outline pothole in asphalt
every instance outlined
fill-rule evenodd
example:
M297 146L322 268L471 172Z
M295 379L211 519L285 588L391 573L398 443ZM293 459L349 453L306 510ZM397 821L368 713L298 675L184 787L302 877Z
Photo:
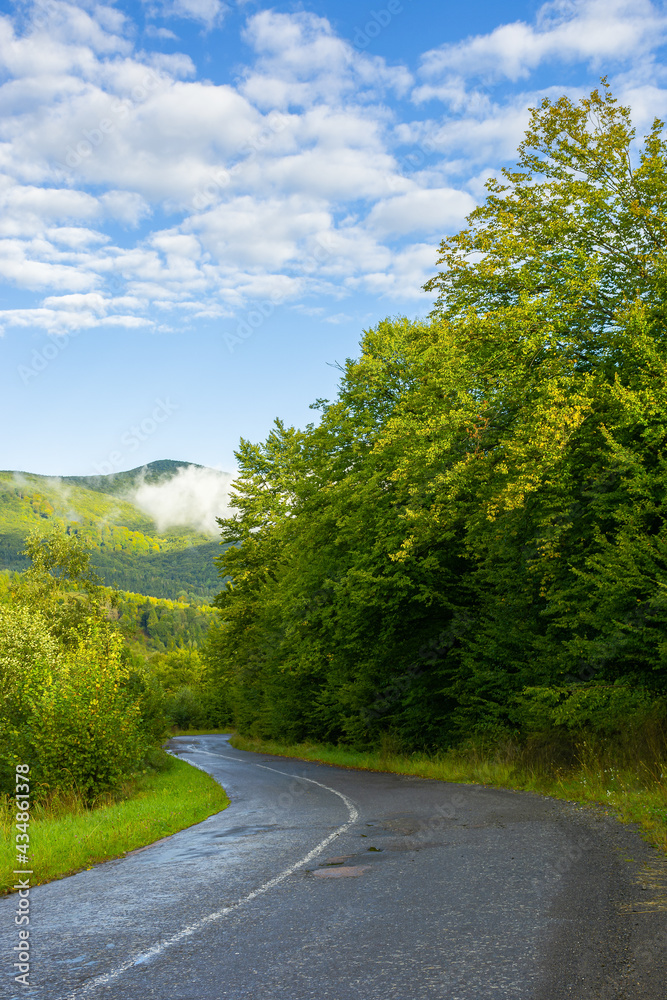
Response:
M322 869L337 868L346 867L344 868L359 867L349 865L350 859L360 859L364 855L358 854L352 854L350 855L330 858L323 862L320 867ZM376 847L370 847L363 853L371 852L379 854L384 850ZM381 860L374 858L366 860L370 861ZM364 865L363 868L369 867Z
M255 835L275 830L275 826L240 826L208 835L215 839L236 839L242 837Z
M325 867L312 871L313 876L320 878L345 877L359 877L370 867L365 865L363 866L339 866Z
M661 858L652 860L644 864L633 880L638 889L650 894L648 898L644 897L630 903L620 904L621 912L643 913L667 911L667 863Z

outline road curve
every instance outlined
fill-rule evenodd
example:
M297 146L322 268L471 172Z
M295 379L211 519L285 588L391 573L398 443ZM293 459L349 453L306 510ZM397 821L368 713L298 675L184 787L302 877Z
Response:
M31 988L13 984L14 896L0 901L0 938L5 961L6 997L52 1000L457 1000L664 999L667 979L667 866L663 855L600 810L582 808L530 794L343 769L234 750L223 736L173 739L173 752L216 776L232 800L228 809L196 826L120 859L31 891Z

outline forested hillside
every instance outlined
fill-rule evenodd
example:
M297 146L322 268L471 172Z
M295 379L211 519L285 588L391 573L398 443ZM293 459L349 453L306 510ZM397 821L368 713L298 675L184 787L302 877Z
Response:
M109 614L110 620L116 621L123 635L127 641L149 651L168 652L185 649L198 649L205 643L214 610L207 604L195 605L119 591L114 597L113 609Z
M299 431L278 421L265 443L241 442L236 515L225 521L222 540L237 543L220 558L234 585L217 598L222 623L213 640L216 670L232 692L240 730L290 740L308 738L371 745L390 732L407 748L447 747L475 734L493 736L591 727L600 733L618 732L663 711L667 679L667 260L667 148L659 121L636 153L629 114L604 87L576 106L565 98L536 108L515 168L488 182L486 201L470 215L465 229L441 244L442 271L427 286L439 295L429 320L388 319L364 334L358 359L347 361L337 399L318 403L322 420Z
M66 524L70 533L78 534L91 552L91 564L107 585L119 589L174 599L185 596L191 599L210 599L219 587L219 579L213 560L220 546L207 535L182 527L170 529L168 533L159 533L153 520L128 499L138 482L161 482L186 464L161 460L146 467L108 476L55 478L16 472L0 472L0 569L24 570L29 562L21 553L28 532L55 522Z

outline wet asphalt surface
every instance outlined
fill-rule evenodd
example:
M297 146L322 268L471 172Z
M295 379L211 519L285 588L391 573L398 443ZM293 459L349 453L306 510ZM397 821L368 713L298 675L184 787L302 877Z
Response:
M599 810L583 808L534 795L385 774L362 772L233 750L223 736L173 739L171 746L181 757L212 773L231 797L231 806L202 823L154 845L72 877L31 890L31 988L15 986L11 967L16 896L0 899L0 941L4 958L4 997L110 1000L459 1000L598 998L606 1000L664 1000L667 995L667 864L664 855Z

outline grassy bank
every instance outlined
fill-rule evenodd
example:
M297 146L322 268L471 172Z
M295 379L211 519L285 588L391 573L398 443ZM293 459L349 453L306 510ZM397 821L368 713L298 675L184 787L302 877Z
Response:
M188 827L225 808L229 803L225 792L210 776L183 762L161 752L154 756L153 767L126 784L115 796L108 795L93 808L87 808L81 798L74 794L56 797L42 803L35 803L31 810L30 835L30 866L34 873L31 877L31 885L42 884L91 867L100 862L117 857ZM0 808L2 843L0 850L0 892L6 893L14 883L13 869L17 867L14 855L13 803L5 799Z
M408 755L388 749L364 752L342 747L309 743L287 744L235 735L230 742L234 748L327 763L342 767L404 774L451 782L470 783L535 792L571 801L602 804L624 821L639 824L646 838L667 852L667 762L648 764L640 760L633 766L615 767L601 754L595 754L585 742L579 748L578 761L567 767L548 766L543 756L509 744L492 752L471 748L430 755L415 753Z

